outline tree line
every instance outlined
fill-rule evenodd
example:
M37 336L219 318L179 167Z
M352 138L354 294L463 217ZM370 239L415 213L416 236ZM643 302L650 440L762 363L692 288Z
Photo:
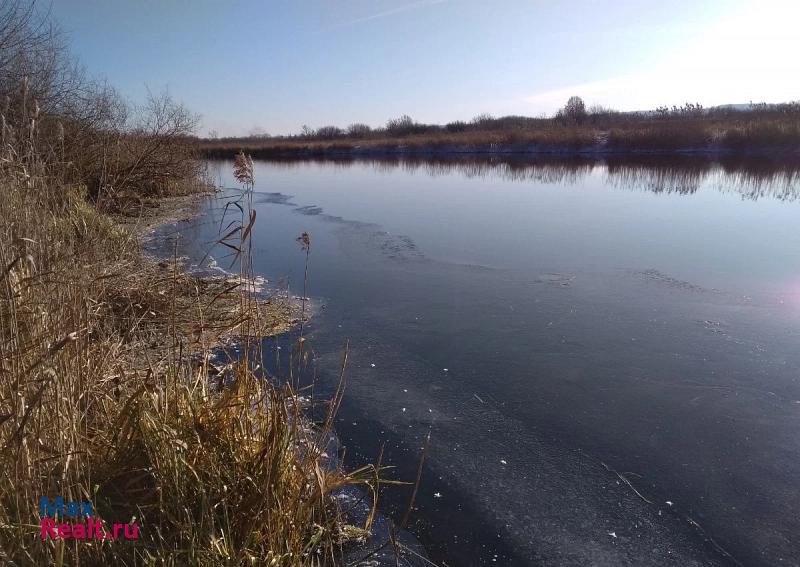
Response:
M364 123L353 123L345 127L330 125L314 128L303 125L299 133L281 136L270 136L263 133L241 137L220 137L214 132L208 137L219 142L232 141L296 140L300 141L397 138L444 133L451 134L466 132L511 132L538 129L586 127L604 129L631 126L635 124L655 124L688 120L761 119L800 118L800 101L781 104L751 103L743 108L739 106L704 108L701 104L688 102L680 106L661 106L652 111L624 112L598 105L588 106L580 96L571 96L562 107L551 116L534 117L515 115L497 117L487 114L480 114L468 121L457 120L444 124L428 124L417 121L407 114L388 120L384 126L374 128Z

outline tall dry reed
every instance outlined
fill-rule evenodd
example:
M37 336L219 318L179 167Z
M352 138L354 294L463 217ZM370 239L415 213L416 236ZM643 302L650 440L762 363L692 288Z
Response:
M327 417L317 429L304 418L305 405L292 386L265 379L263 353L253 337L277 325L280 316L259 303L245 282L253 280L250 241L256 215L246 203L239 203L240 221L224 243L233 248L241 271L239 282L198 280L186 274L175 261L158 263L143 257L136 238L87 202L85 187L60 184L54 167L9 156L0 177L0 348L0 562L21 565L145 565L320 565L334 563L344 542L365 534L363 527L348 526L332 494L353 482L374 488L383 481L380 466L348 472L326 465L325 452L343 391L346 356L335 395L325 403ZM61 497L69 501L92 501L96 520L137 525L139 539L122 541L41 539L40 497ZM228 338L246 346L244 356L232 353L210 356Z

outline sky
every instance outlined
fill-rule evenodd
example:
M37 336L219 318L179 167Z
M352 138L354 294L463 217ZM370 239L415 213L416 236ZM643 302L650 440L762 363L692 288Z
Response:
M781 102L800 99L800 0L623 0L619 1L457 0L129 0L52 0L52 15L66 33L75 54L91 75L106 79L132 101L142 101L148 90L168 92L203 117L197 134L242 135L253 133L287 134L299 132L304 124L312 128L361 122L376 126L405 113L427 124L469 119L479 114L536 116L553 113L572 95L581 96L588 105L598 104L620 110L640 110L692 101L708 106L752 102Z

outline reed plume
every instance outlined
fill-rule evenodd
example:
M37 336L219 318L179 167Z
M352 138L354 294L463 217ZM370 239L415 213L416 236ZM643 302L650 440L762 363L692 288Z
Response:
M307 298L308 271L311 247L311 238L309 233L304 231L296 240L300 243L302 249L305 253L304 281L303 284L303 294L301 301L300 335L300 344L303 340L303 334L305 319L305 309Z
M235 157L233 173L237 180L241 183L248 189L252 189L254 185L254 167L252 158L247 154L241 151Z

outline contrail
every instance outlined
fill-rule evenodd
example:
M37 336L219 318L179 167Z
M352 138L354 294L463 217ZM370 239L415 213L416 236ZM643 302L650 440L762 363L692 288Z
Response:
M332 28L349 26L368 21L378 19L413 9L421 6L439 4L444 2L447 0L419 0L419 1L408 4L382 12L355 19L332 26Z

